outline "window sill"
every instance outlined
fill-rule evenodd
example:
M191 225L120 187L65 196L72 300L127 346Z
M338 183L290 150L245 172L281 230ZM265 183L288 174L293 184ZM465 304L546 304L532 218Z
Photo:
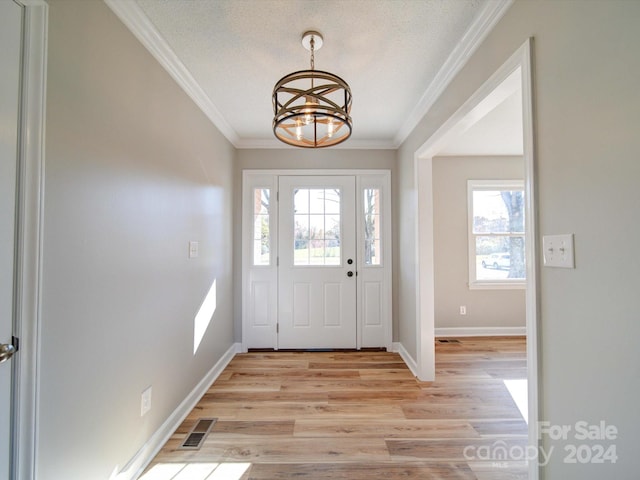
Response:
M526 289L526 281L508 282L490 282L472 282L468 284L470 290L484 290L488 289L503 290L522 290Z

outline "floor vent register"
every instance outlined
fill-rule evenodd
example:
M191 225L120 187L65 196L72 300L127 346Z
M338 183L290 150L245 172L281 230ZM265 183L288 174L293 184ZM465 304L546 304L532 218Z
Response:
M202 418L197 421L196 424L186 437L180 448L190 450L198 450L202 445L206 437L217 420L216 418Z

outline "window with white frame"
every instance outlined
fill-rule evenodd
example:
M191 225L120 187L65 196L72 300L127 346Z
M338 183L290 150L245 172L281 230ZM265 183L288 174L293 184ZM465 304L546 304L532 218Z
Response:
M364 252L364 265L381 265L382 245L382 237L381 222L382 209L381 188L363 188L363 210Z
M269 188L258 187L253 189L253 264L257 266L270 266L271 242L271 236L269 218L270 220L270 200L271 192Z
M524 288L526 277L525 252L524 185L522 180L468 180L469 284L470 288Z

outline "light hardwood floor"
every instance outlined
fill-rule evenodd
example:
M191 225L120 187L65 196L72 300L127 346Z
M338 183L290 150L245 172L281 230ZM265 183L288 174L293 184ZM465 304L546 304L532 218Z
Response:
M527 478L525 462L486 460L477 457L494 457L501 447L521 451L527 445L527 426L502 380L526 378L525 338L520 337L460 338L458 343L436 343L436 382L418 383L398 354L383 352L254 352L236 356L149 466L142 480L273 480L297 478L304 479L478 479L482 480L523 479ZM201 448L197 452L179 448L196 421L206 416L218 419Z

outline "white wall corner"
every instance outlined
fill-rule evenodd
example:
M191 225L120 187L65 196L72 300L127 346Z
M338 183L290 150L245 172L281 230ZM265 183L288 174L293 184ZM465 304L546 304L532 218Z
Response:
M197 404L210 387L221 374L237 353L241 353L241 343L234 343L229 348L196 386L159 428L130 460L121 471L113 474L109 480L130 480L137 479Z
M392 347L392 351L399 354L407 366L415 377L418 377L417 370L418 372L416 360L412 358L403 345L399 342L393 342Z

